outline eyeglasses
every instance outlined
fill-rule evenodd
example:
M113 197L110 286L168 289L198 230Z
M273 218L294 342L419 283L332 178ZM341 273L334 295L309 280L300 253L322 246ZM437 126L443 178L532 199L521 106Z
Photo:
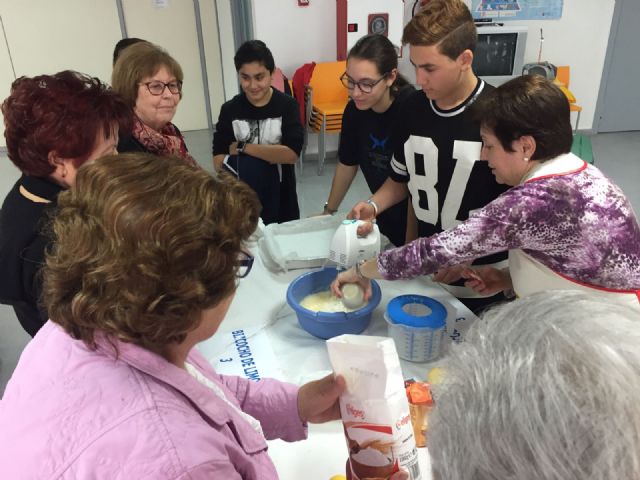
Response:
M251 270L254 262L254 257L246 252L242 251L238 257L238 269L235 275L239 278L243 278L247 277Z
M356 81L350 77L345 73L339 78L346 89L350 90L354 90L356 86L359 88L362 93L371 93L374 87L388 76L388 73L383 74L382 77L375 81L368 80Z
M155 96L162 95L166 87L169 89L170 93L175 94L181 93L183 81L177 81L166 83L159 81L153 81L149 82L140 83L139 85L145 85L150 93Z

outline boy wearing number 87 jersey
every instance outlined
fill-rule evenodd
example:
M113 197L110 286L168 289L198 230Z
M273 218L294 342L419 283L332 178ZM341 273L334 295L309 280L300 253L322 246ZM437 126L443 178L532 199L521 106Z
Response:
M467 108L493 88L475 76L472 68L473 54L477 39L476 28L469 10L461 0L433 0L405 26L402 42L409 45L410 59L416 70L416 82L422 89L412 94L403 105L393 137L394 152L389 178L371 198L378 211L372 205L361 202L354 207L352 215L363 219L367 219L409 196L418 222L418 236L425 237L452 228L469 217L470 213L483 207L504 192L507 187L497 184L486 161L480 161L481 141L478 122L469 116ZM434 278L470 308L476 310L505 297L501 294L485 298L465 287L459 276L463 265L436 272ZM501 253L478 259L473 263L479 265L506 266L506 253Z

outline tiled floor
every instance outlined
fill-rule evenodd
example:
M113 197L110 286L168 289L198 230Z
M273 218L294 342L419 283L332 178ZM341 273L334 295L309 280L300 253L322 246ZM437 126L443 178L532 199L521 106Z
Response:
M622 187L634 206L635 212L640 212L640 131L621 133L602 134L592 137L596 165ZM316 159L307 159L302 174L298 174L298 194L302 216L307 216L321 211L329 192L336 161L335 156L328 160L322 176L316 176ZM29 338L22 330L9 306L0 305L0 395L1 395L21 353ZM192 154L205 169L212 171L211 150L211 137L208 131L186 132L187 143ZM0 155L0 198L4 198L20 174L6 156ZM368 190L363 178L359 173L341 208L346 210L358 200L368 197Z

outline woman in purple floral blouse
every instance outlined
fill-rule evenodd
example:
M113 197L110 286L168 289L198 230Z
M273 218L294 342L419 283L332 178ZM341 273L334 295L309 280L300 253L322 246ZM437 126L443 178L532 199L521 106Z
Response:
M520 297L544 290L585 290L593 294L605 295L640 309L640 228L630 203L621 190L599 170L571 153L572 135L568 102L562 92L550 82L539 76L521 76L501 86L473 107L473 113L481 118L482 154L499 182L513 187L454 228L426 238L420 238L402 247L389 250L338 275L332 287L338 297L343 283L360 283L370 295L370 278L399 279L431 274L442 268L467 263L478 257L505 250L509 251L509 268L502 270L486 267L465 269L467 285L484 294L512 290Z

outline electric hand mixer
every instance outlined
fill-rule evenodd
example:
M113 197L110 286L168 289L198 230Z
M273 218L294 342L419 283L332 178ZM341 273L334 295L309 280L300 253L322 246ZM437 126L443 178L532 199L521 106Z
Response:
M377 225L373 223L373 231L365 237L359 236L357 232L357 227L367 222L357 220L344 220L335 232L331 243L329 255L329 260L337 264L339 268L348 268L354 265L359 261L369 259L379 254L380 250L380 233ZM354 308L363 303L362 292L359 286L355 285L346 284L343 289L343 295L342 300L346 307Z
M329 260L335 263L340 267L344 268L348 268L354 265L361 260L367 260L379 254L380 250L380 234L378 226L374 223L372 232L365 237L358 236L357 231L358 227L367 222L355 220L344 220L338 228L335 233L332 240L329 253Z

